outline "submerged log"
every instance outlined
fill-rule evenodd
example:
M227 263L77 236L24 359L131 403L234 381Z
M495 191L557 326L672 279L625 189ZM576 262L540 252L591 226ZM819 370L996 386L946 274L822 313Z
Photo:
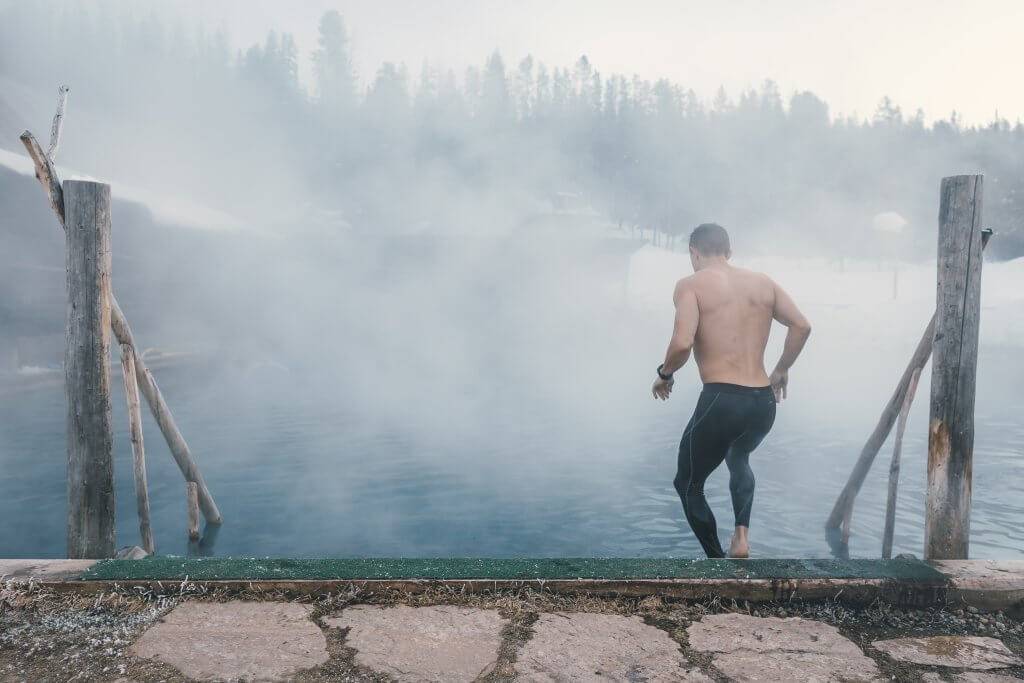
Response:
M85 181L66 181L63 194L67 201L66 257L68 300L66 324L65 385L67 404L67 554L69 558L110 558L115 552L115 515L112 426L109 370L111 253L110 248L110 189L108 185Z

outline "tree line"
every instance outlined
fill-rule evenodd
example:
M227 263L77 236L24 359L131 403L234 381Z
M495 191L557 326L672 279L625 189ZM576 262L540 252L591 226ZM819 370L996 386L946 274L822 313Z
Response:
M90 172L128 174L139 184L170 178L199 199L217 206L243 206L284 223L316 206L358 231L483 230L515 225L556 208L565 196L607 218L613 226L677 236L702 221L719 221L758 244L771 245L784 238L799 249L876 256L880 250L910 256L933 256L939 178L948 174L981 172L986 174L985 222L1002 233L991 251L1006 258L1024 254L1024 128L995 114L988 125L965 125L956 113L928 124L921 109L908 114L886 96L870 116L833 116L826 101L811 92L782 93L773 80L733 95L720 88L709 102L678 82L604 73L584 55L569 66L550 66L528 55L511 63L497 52L461 73L425 62L412 72L404 63L384 63L366 80L354 70L349 27L336 11L320 17L317 47L303 56L291 34L274 31L246 49L233 50L225 34L192 30L152 15L99 6L22 3L0 10L0 79L26 88L6 88L7 107L17 107L16 95L30 91L34 110L44 111L57 84L68 81L88 135L67 136L62 158L88 160ZM897 212L909 222L901 236L878 236L870 227L876 213ZM312 82L300 79L300 59L311 59Z

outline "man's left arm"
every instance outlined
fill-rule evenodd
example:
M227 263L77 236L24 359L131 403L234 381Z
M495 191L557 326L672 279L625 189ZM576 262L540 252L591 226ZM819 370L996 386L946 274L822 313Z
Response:
M674 381L671 376L686 363L691 355L699 320L699 311L696 294L691 283L686 278L678 283L674 294L675 314L673 333L666 352L664 363L658 369L659 376L652 390L655 397L666 400L671 392Z

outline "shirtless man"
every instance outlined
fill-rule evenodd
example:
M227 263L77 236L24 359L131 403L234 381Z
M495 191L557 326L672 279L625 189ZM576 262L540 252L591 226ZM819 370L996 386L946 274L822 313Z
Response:
M686 518L709 558L725 557L718 537L715 519L703 493L706 479L725 460L730 472L730 490L735 517L735 533L732 539L729 557L749 557L748 528L755 481L748 460L750 454L770 431L776 415L776 404L786 397L789 371L810 335L810 325L789 296L766 275L729 265L730 243L726 230L717 224L701 224L691 233L689 247L694 274L677 282L674 295L675 317L673 334L652 391L656 399L667 400L673 388L673 373L685 364L693 351L703 386L694 414L682 435L674 484L681 498ZM770 376L766 372L763 358L773 318L788 328L782 355Z

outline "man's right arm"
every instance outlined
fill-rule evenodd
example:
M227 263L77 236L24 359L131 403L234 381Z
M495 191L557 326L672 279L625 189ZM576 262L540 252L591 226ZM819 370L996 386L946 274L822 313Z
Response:
M788 328L782 354L774 370L771 374L770 379L777 401L783 400L786 396L788 382L788 371L802 351L811 331L810 323L797 307L790 296L777 284L773 282L774 296L773 318Z

